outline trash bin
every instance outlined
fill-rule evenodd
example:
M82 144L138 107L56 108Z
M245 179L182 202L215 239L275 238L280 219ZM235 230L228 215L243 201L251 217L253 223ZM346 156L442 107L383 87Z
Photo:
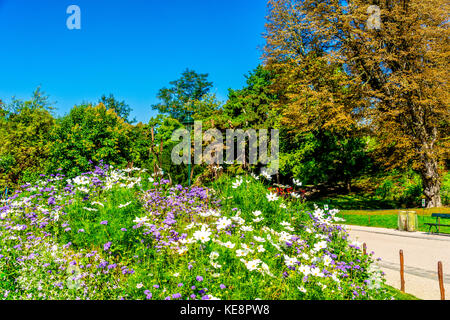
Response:
M414 232L418 231L418 217L416 212L414 211L400 211L398 217L398 230L403 231Z
M398 230L402 231L406 231L408 230L407 221L407 211L400 211L398 217Z
M418 217L416 212L414 211L408 211L407 214L407 231L411 232L415 232L418 231Z

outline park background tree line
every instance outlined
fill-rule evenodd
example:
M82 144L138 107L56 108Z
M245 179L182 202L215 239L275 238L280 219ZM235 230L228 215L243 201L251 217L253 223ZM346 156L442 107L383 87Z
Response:
M327 195L343 193L374 197L381 200L391 200L390 205L416 205L423 197L430 208L449 203L449 99L448 95L449 61L448 2L441 0L411 1L269 0L263 63L246 76L246 85L241 89L229 89L228 100L222 104L211 92L213 85L208 76L188 69L179 78L160 90L158 95L159 103L151 107L159 113L145 125L129 119L131 108L123 101L117 101L113 95L103 96L96 102L76 106L65 116L55 118L49 98L38 89L29 101L12 100L8 105L0 103L0 182L2 189L37 179L42 173L54 174L58 170L69 177L88 171L92 164L102 160L114 166L134 165L152 170L161 167L176 182L186 182L188 174L183 166L174 166L170 160L172 132L181 126L187 115L203 122L203 129L251 129L276 128L280 130L280 172L276 182L288 183L295 177ZM367 7L376 4L381 10L380 29L369 28ZM207 166L195 166L190 174L199 181L207 181L214 176L212 168ZM239 174L259 169L248 165L224 165L226 171Z

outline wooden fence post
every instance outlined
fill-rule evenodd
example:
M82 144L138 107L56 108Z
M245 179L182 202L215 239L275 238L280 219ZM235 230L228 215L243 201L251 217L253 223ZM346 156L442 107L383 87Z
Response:
M440 288L441 300L445 300L445 292L443 274L443 268L442 263L440 260L438 263L438 272L439 284Z
M365 242L363 245L363 255L365 256L367 253L367 246Z
M400 250L400 268L401 286L401 290L404 294L405 292L405 287L404 270L404 257L403 250Z

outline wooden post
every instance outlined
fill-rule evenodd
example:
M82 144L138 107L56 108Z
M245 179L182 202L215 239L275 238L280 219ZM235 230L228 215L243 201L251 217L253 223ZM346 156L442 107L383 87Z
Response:
M401 286L401 290L404 294L405 292L405 287L404 270L404 259L403 250L400 250L400 268Z
M445 300L445 291L443 279L443 268L442 263L440 260L438 263L438 272L439 284L440 288L441 300Z
M365 256L367 253L367 246L365 242L363 245L363 255Z

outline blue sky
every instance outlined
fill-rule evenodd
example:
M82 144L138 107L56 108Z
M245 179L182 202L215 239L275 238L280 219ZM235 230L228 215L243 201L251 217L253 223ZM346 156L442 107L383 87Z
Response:
M134 110L132 115L139 121L147 122L154 113L149 106L155 103L158 90L179 77L187 67L201 73L208 73L215 86L213 90L221 101L226 99L228 88L241 88L245 83L245 75L260 63L267 1L263 0L90 0L0 0L0 98L8 103L13 95L21 99L29 98L33 90L40 85L55 103L58 115L66 114L73 105L86 101L96 102L102 94L114 94L118 99L126 101ZM69 16L66 12L67 7L74 4L81 8L81 30L67 30L66 21Z

